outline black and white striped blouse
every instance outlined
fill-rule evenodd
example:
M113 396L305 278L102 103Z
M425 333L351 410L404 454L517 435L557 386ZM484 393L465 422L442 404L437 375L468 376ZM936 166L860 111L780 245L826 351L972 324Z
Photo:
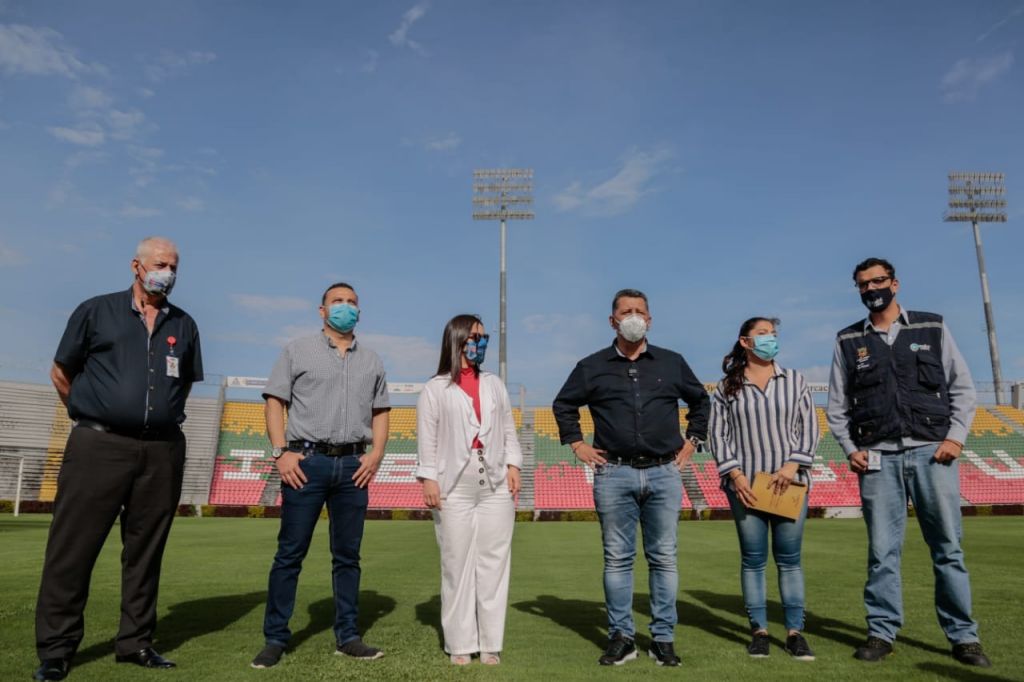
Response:
M716 460L723 487L730 486L729 471L739 468L752 483L755 472L773 473L792 460L801 466L795 480L810 485L809 469L812 464L819 436L819 425L810 391L805 379L799 372L774 364L775 372L763 391L756 385L745 379L741 390L726 399L724 392L724 382L720 382L712 397L709 437L709 445Z

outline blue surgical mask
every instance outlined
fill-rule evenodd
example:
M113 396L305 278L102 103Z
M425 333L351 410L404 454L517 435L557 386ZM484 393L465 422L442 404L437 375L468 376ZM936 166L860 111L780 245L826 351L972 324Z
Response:
M359 319L359 309L352 305L347 303L338 303L330 306L328 310L328 317L325 319L329 326L341 333L348 333L352 331Z
M176 280L176 272L170 269L158 270L146 270L140 265L144 276L140 278L140 282L143 288L148 294L155 295L161 295L167 298L173 288Z
M478 339L468 339L465 352L466 357L469 362L478 366L484 362L489 338L486 336L482 336Z
M759 358L766 361L772 360L779 353L779 348L777 336L772 333L767 335L760 335L752 337L754 345L752 352Z

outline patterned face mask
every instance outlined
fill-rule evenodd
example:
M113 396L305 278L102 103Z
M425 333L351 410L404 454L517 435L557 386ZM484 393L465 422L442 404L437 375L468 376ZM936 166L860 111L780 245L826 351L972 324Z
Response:
M484 361L489 340L489 335L484 334L477 337L472 337L466 341L465 353L466 359L471 363L478 366L482 364Z
M146 271L143 267L142 269L144 276L140 278L140 282L143 288L148 294L155 295L169 296L173 288L176 281L176 272L170 269Z

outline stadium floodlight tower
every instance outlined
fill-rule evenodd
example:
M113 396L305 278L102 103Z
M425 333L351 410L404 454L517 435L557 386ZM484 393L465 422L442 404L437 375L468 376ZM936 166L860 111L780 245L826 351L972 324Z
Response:
M533 220L534 212L525 208L533 205L532 189L533 169L479 169L473 171L473 220L500 220L500 294L499 349L499 375L503 383L507 384L507 263L506 250L507 232L506 221L511 220Z
M981 222L1007 222L1004 173L978 173L954 172L949 174L949 209L944 216L946 222L972 222L973 233L981 283L984 311L986 322L996 400L997 405L1002 404L1002 378L994 318L979 226Z

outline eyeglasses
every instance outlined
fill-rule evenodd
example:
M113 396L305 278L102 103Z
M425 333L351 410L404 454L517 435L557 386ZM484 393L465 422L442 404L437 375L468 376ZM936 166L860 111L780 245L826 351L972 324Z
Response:
M891 276L880 276L865 280L856 282L855 287L861 292L868 290L872 285L876 288L893 279Z

